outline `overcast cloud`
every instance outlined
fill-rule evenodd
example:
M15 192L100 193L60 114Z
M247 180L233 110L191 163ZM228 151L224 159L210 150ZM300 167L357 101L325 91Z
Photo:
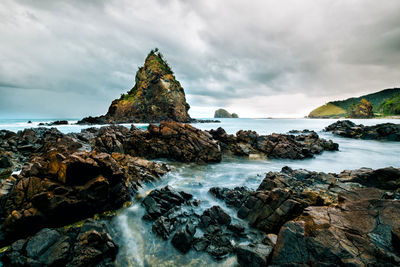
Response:
M158 47L168 61L185 90L189 104L192 117L211 117L215 108L223 107L244 117L293 116L304 116L312 109L328 101L400 86L400 0L379 0L249 1L230 0L174 1L159 0L141 1L122 0L106 1L0 0L0 117L51 117L78 118L83 116L104 114L112 100L132 88L137 67L143 64L145 56L153 47Z

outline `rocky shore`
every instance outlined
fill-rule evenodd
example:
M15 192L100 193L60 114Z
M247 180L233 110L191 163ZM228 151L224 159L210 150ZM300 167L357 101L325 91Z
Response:
M264 137L250 131L240 131L235 136L226 134L222 128L209 132L200 130L188 124L173 122L161 122L160 125L150 125L146 131L134 127L128 128L115 125L99 128L89 128L73 134L63 134L54 128L26 129L17 133L4 130L0 131L0 172L2 176L0 192L0 219L1 229L0 242L1 246L10 246L3 255L3 262L12 266L47 266L61 263L71 266L83 266L85 262L113 262L117 247L105 228L81 228L73 227L66 230L65 226L101 213L115 211L131 200L141 185L158 179L170 170L166 164L148 161L149 159L162 158L184 162L207 163L220 162L224 155L249 156L255 152L270 157L301 159L318 154L325 150L337 150L338 144L320 138L314 133L296 136L276 134ZM198 200L183 192L175 192L169 188L164 188L158 196L156 191L152 192L144 202L149 214L146 219L154 221L154 230L164 238L168 238L173 231L181 226L178 221L188 216L179 212L179 206L195 207ZM218 258L234 251L234 247L230 243L231 237L242 237L243 225L231 225L229 217L220 207L213 207L199 216L199 225L207 235L197 243L197 249L206 251ZM187 247L185 238L192 235L194 229L190 225L173 236L173 244L184 253ZM222 215L225 219L223 230L228 232L218 235L214 234L220 227ZM226 247L215 250L222 242ZM49 241L43 242L44 236L49 236ZM20 173L11 174L20 168ZM158 201L158 206L151 206ZM167 215L169 219L162 219Z
M370 140L379 140L396 141L400 141L400 124L386 123L379 124L372 126L357 125L351 121L347 120L338 121L326 127L325 130L331 132L336 135L351 138L356 138Z
M398 191L400 183L400 169L388 168L374 170L365 168L351 171L344 171L338 174L331 174L300 169L295 171L286 166L279 172L269 172L256 191L245 188L211 188L210 192L215 198L225 202L229 209L237 210L237 217L244 220L249 224L236 224L224 209L217 205L211 207L200 213L196 212L196 207L201 200L196 200L184 192L177 192L171 186L152 191L142 202L147 212L143 219L153 221L152 232L165 240L170 240L171 244L183 253L187 253L191 249L208 253L217 259L236 253L240 266L398 266L400 262L399 232L400 222L400 195ZM258 235L252 228L259 229Z
M0 245L6 248L1 261L8 266L112 266L119 248L105 219L99 221L90 219L99 214L112 214L131 200L143 184L158 180L170 170L168 165L149 160L163 158L174 161L200 163L218 163L226 156L251 157L258 154L264 157L302 160L327 151L338 151L338 144L322 139L313 130L290 134L260 135L253 131L238 131L235 135L227 134L224 129L202 131L188 124L173 122L162 122L158 125L151 125L145 130L114 125L100 128L89 128L73 134L63 134L54 128L27 129L19 132L0 131L0 172L3 176L0 185ZM204 209L200 208L203 200L168 186L150 191L140 202L146 211L143 219L151 223L154 234L160 237L160 242L169 242L183 254L191 250L209 254L217 260L236 254L239 264L252 266L349 265L361 266L376 263L399 265L400 239L399 194L400 170L393 168L377 169L362 169L335 174L285 168L280 172L269 172L256 191L245 188L212 188L208 191L218 202ZM20 173L11 173L20 168Z

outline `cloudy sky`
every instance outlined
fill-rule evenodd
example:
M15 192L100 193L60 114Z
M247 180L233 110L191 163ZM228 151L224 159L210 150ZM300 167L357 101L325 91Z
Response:
M78 118L89 115L99 115L105 113L111 101L133 87L135 71L143 62L149 50L157 46L168 61L185 90L192 117L211 117L215 109L221 107L236 112L242 117L273 117L304 116L312 109L328 101L374 92L386 88L400 87L400 1L396 0L304 0L266 1L164 0L135 1L131 0L54 1L50 0L0 0L0 118Z

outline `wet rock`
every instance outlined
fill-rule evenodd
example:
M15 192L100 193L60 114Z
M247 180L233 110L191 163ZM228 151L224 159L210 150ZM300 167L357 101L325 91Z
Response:
M50 151L33 157L30 163L25 165L14 187L2 199L0 210L3 218L5 218L2 229L7 239L1 242L11 241L28 235L44 227L64 225L77 220L91 216L96 213L119 208L132 197L140 183L157 179L170 169L164 164L153 163L142 159L134 158L128 155L100 153L94 151L90 153L86 152L76 152L65 156L55 150Z
M201 222L201 226L206 229L211 225L229 225L231 222L231 218L227 213L223 211L221 207L217 206L214 206L204 211L200 218Z
M224 153L240 156L249 156L253 154L261 154L271 158L303 159L313 157L313 155L322 153L324 151L338 151L338 144L334 143L330 140L321 139L314 131L306 134L296 135L275 134L260 136L255 131L237 131L236 136L227 134L220 126L218 129L209 131L213 138L218 141L221 148Z
M272 251L273 247L263 244L250 244L248 245L239 245L236 249L236 251L238 262L241 266L258 267L267 266L267 262L268 258Z
M293 221L287 222L280 230L272 258L272 264L281 265L295 264L332 265L381 265L395 266L399 264L400 259L393 244L393 233L400 223L399 211L400 205L397 201L381 199L382 191L374 188L362 188L348 192L343 191L341 197L342 201L338 207L308 207L300 217Z
M325 130L331 132L336 135L351 138L356 138L370 140L379 140L396 141L400 141L400 124L387 123L379 124L372 126L357 125L349 120L342 121L338 121L326 127Z
M14 266L16 267L29 266L109 266L114 261L119 248L108 233L109 231L106 224L92 220L89 220L83 224L82 228L72 227L68 229L63 228L49 229L47 228L43 229L31 237L15 241L11 246L4 254L1 259L5 266Z
M33 258L37 258L41 255L60 238L61 235L55 230L51 230L51 229L46 228L44 229L43 229L39 232L28 242L26 247L27 255L28 257Z
M196 230L195 226L188 224L183 228L177 231L173 237L171 241L171 242L175 248L176 248L183 253L187 253L191 248L194 240L194 236L196 232Z
M247 198L250 192L249 188L243 187L236 187L233 189L214 187L213 187L209 189L209 192L215 197L226 202L227 205L232 207L239 208Z

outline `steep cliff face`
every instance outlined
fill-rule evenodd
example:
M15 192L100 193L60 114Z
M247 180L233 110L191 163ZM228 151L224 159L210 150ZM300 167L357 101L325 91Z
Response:
M168 64L163 58L162 54L157 49L151 51L147 57L144 66L139 68L136 74L134 87L128 93L124 94L118 99L114 100L111 104L106 115L94 118L92 117L85 118L78 123L120 123L143 122L159 122L164 120L169 121L187 122L191 121L188 111L190 107L186 100L184 90L176 79L171 69Z

